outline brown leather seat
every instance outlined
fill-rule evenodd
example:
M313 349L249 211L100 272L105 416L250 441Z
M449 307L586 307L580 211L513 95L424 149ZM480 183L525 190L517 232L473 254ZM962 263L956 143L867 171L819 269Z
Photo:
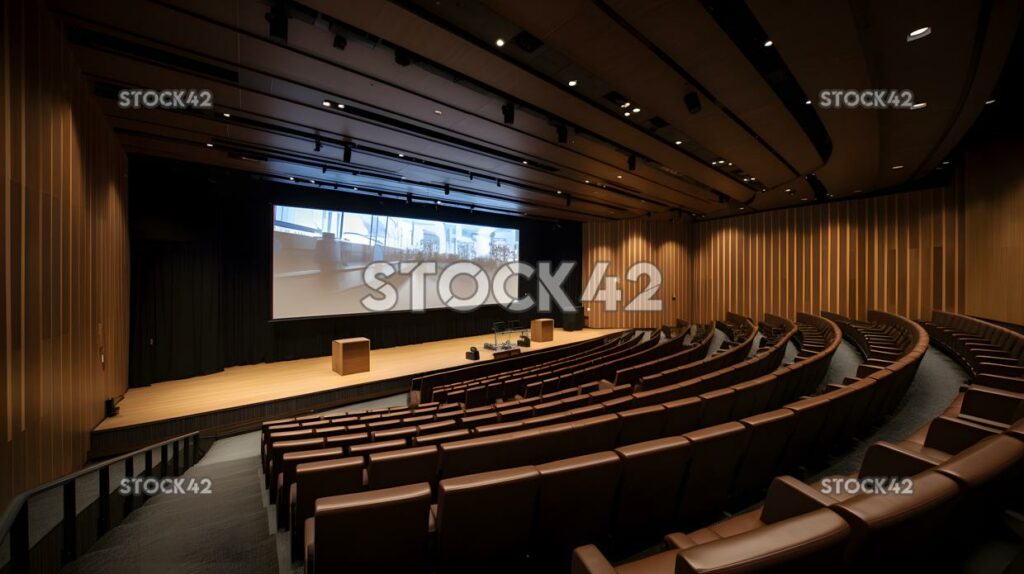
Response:
M765 412L768 408L774 386L779 381L775 375L767 375L752 380L737 384L732 387L736 393L732 416L737 419Z
M535 464L563 458L613 449L618 443L618 439L621 433L622 420L617 414L604 414L574 421L570 423L571 429L564 440L567 440L567 452L543 461L538 460Z
M688 397L668 402L664 406L667 412L665 426L663 430L663 436L672 436L681 434L697 429L703 407L703 401L698 397Z
M699 544L688 544L684 547L673 546L673 537L668 538L670 550L613 567L594 545L577 548L573 554L571 574L753 574L814 574L836 571L843 558L843 551L851 529L841 517L828 509L819 509L725 539Z
M972 525L986 522L986 518L994 519L1015 499L1020 500L1019 486L1024 483L1024 442L1008 435L996 435L985 439L957 454L934 469L958 482L964 492L953 522L968 528Z
M276 475L281 467L283 455L287 452L291 452L305 450L314 450L325 446L323 437L315 437L292 440L276 441L270 444L270 459L268 467L269 472L265 478L270 497L270 503L276 503Z
M314 517L306 521L306 572L311 574L340 572L353 573L409 573L429 571L428 548L428 530L431 496L430 486L426 482L407 486L322 498L316 501Z
M781 471L789 471L796 468L803 462L810 462L810 458L817 453L812 449L818 439L818 434L828 415L828 405L829 399L824 395L800 400L787 404L784 408L794 412L795 420L794 430L785 454L781 462Z
M556 567L557 571L564 571L568 566L573 548L584 544L605 542L611 529L611 513L617 490L622 467L619 457L613 452L601 452L553 462L537 466L540 477L536 516L534 520L531 556L542 563Z
M795 418L792 411L785 409L780 409L742 419L739 422L749 428L749 441L740 462L736 475L733 493L740 496L754 493L767 486L780 469L782 457L786 451L786 447L795 427Z
M440 482L436 520L437 560L438 571L446 572L520 572L527 557L539 483L539 474L534 467L528 466L446 479Z
M287 452L282 455L282 462L277 472L276 485L277 494L274 499L279 502L276 506L277 525L278 529L287 529L290 523L289 516L289 494L295 479L296 468L299 464L321 460L341 458L343 454L343 449L336 447L318 449Z
M704 393L699 395L703 402L703 407L700 420L698 424L698 428L702 428L717 425L732 420L732 411L735 404L735 390L730 387Z
M446 442L458 440L469 437L471 432L467 429L457 429L443 432L438 432L422 435L417 435L413 441L415 445L439 445Z
M846 560L851 571L862 572L877 570L894 571L901 568L914 570L919 556L929 551L939 529L944 523L960 490L954 480L935 471L926 471L912 477L913 494L860 494L830 507L846 520L852 529L850 543L846 552Z
M436 485L439 460L439 451L435 445L427 445L383 452L372 453L368 456L367 473L367 489L373 489L384 488L426 482L432 485Z
M740 458L743 454L747 444L749 431L747 427L737 422L728 422L719 425L687 433L683 436L690 441L691 461L678 506L678 516L683 523L706 518L721 510L729 497Z
M373 453L401 449L408 446L408 441L404 439L396 439L386 441L366 443L353 445L347 449L346 456L363 456L364 458Z
M679 436L673 436L620 447L614 450L622 461L622 476L612 518L612 534L616 546L623 550L629 549L669 530L675 518L675 503L678 499L683 480L690 462L691 446L689 439Z
M305 520L313 516L315 501L319 498L336 495L358 492L363 489L363 474L364 468L363 459L359 457L351 457L303 463L296 467L295 482L290 486L289 500L291 551L292 560L302 560Z
M618 416L623 420L617 444L623 445L661 438L667 415L667 411L663 405L652 405L654 406L639 407L619 412Z
M325 438L325 445L329 447L341 447L345 449L347 453L351 446L354 445L369 442L370 438L369 433L365 432L357 432L353 433L338 435L332 435Z

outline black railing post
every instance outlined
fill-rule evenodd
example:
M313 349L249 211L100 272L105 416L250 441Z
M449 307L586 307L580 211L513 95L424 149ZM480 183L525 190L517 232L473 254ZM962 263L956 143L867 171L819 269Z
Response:
M171 443L172 456L173 460L173 476L177 476L181 474L180 461L180 456L179 441L175 439L175 441Z
M135 497L134 488L125 496L124 505L124 509L123 513L125 516L134 510ZM133 478L135 474L134 467L134 454L125 459L124 463L124 475L126 479Z
M76 490L76 481L72 480L63 484L63 510L62 529L63 547L61 557L61 564L64 565L71 562L77 558L77 513Z
M168 468L168 452L167 443L161 445L160 450L161 448L161 471L160 476L164 477L167 476Z
M153 451L150 449L145 451L144 458L144 476L152 476L153 472Z
M109 530L109 521L110 503L109 496L110 487L109 466L104 466L99 469L99 505L98 528L98 535L101 536Z
M10 531L10 549L12 572L31 572L29 537L28 500L26 497L16 516Z

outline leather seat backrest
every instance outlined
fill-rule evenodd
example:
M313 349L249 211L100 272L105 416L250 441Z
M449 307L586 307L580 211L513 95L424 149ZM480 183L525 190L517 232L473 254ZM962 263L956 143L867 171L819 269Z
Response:
M685 521L704 517L723 506L730 494L738 464L745 451L747 445L749 431L747 427L737 422L728 422L711 427L689 432L684 435L691 443L691 460L679 504L679 516Z
M368 458L367 471L367 489L374 489L426 482L432 485L436 485L439 461L439 449L434 445L428 445L370 454Z

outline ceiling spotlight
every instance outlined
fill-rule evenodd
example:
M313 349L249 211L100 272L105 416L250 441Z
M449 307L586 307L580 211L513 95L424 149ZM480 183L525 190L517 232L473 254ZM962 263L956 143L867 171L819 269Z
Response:
M524 165L527 165L528 163L528 161L527 160L523 160L521 163Z
M358 191L359 188L355 186L354 185L352 189L355 191Z
M808 198L807 197L803 197L802 199L801 197L801 201L808 201Z
M398 153L398 157L401 158L405 158L404 153Z
M673 143L675 143L675 145L681 145L683 143L682 140L677 140Z
M632 110L633 113L638 113L642 110L638 107L634 107Z
M590 180L585 180L585 183L588 184L590 183Z
M505 43L504 39L500 38L496 39L495 43L497 47L503 47Z
M631 104L632 103L627 101L620 105L620 108L624 109L630 107Z
M437 205L441 205L441 200L436 200L435 203Z
M768 40L764 42L764 47L771 47L773 46L773 42L772 40Z
M345 105L341 103L338 103L336 104L337 108L341 109L345 109Z
M908 43L909 42L915 41L926 37L931 34L932 30L930 27L923 27L912 31L908 35L906 39Z
M225 112L221 115L226 118L230 118L232 114Z
M927 102L920 102L913 104L911 107L912 110L922 109L927 107Z
M328 100L323 100L322 105L325 107L329 107L332 105L330 101Z
M292 176L290 176L289 179L291 181L295 181L295 178Z
M618 179L622 179L622 175L621 174L616 176L617 178Z
M793 192L792 188L787 188L786 187L785 192L789 194L793 193Z
M560 195L562 194L562 191L560 190L556 190L556 193Z
M314 184L316 183L316 181L312 179L311 180L310 178L309 183Z
M742 211L746 209L745 208L744 206L740 206L739 209L740 210Z
M905 167L902 165L893 165L891 169L896 170L902 169Z
M210 148L214 147L214 144L210 143L206 143L206 147Z
M568 85L571 87L575 87L577 84L578 83L577 80L573 79L568 81Z
M811 105L812 103L813 102L809 99L805 101L805 105Z
M628 117L632 114L628 111L624 113L624 116Z
M442 115L443 112L441 110L437 109L435 109L434 112L434 114L438 115Z
M948 160L942 162L942 165L947 165L951 162Z
M996 100L994 99L988 99L990 100L986 100L985 105L990 105L996 102Z

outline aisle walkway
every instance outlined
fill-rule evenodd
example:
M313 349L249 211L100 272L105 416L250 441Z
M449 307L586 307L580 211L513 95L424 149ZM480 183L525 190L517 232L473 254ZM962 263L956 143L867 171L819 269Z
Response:
M267 522L259 473L259 435L255 432L216 441L203 459L184 474L186 478L209 478L212 482L212 494L160 494L150 499L76 561L66 567L63 572L79 573L184 574L203 573L276 574L278 570L274 536Z

